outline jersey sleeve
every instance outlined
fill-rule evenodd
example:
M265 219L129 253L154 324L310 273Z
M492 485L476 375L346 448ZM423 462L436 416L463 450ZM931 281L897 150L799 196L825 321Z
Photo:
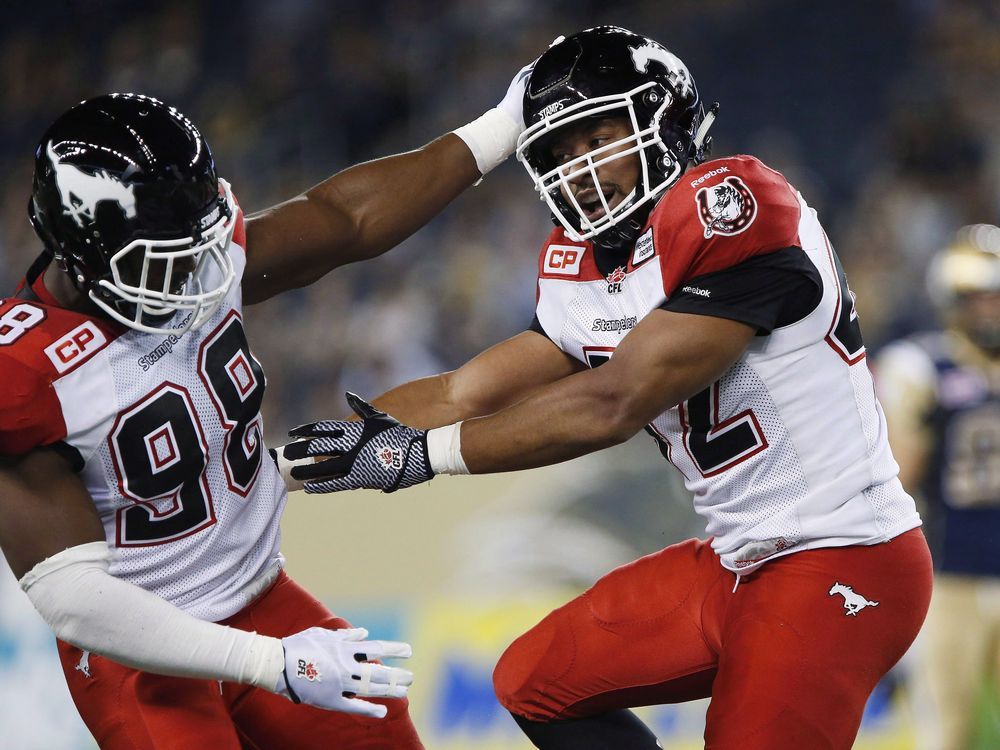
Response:
M754 257L793 247L801 247L798 231L801 210L797 194L781 174L769 168L752 156L736 156L705 163L686 173L675 187L671 188L653 211L650 222L661 270L664 298L668 298L693 279L734 267Z
M756 328L758 335L766 335L776 328L792 324L804 318L816 308L822 296L823 287L819 272L800 247L790 247L762 255L756 255L729 268L697 276L684 282L660 307L668 311L706 315L736 320Z
M0 391L0 455L16 456L25 454L37 448L56 445L66 437L66 428L58 398L48 378L29 365L14 358L0 354L0 372L5 386Z

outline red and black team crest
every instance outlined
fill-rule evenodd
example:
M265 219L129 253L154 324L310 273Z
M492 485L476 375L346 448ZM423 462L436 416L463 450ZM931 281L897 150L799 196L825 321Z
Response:
M704 235L706 239L715 234L728 236L738 234L746 230L755 220L757 213L757 202L749 188L738 176L728 176L718 184L699 189L695 197L700 220L705 228Z

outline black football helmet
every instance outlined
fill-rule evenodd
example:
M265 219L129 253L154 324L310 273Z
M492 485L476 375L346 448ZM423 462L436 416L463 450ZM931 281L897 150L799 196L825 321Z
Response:
M602 247L617 248L634 242L657 197L677 181L688 165L702 162L711 145L706 133L716 117L717 103L706 114L693 79L683 62L654 40L614 26L601 26L574 34L553 44L536 62L525 90L523 111L527 127L518 142L517 154L552 213L555 224L563 226L574 241L590 240ZM584 118L622 116L630 120L633 135L600 147L565 163L557 164L550 149L553 133ZM641 165L639 181L632 193L613 209L606 203L597 172L599 166L637 153ZM603 206L603 214L591 220L579 205L567 183L589 173Z
M227 250L235 225L236 207L228 185L217 177L211 152L198 130L184 115L154 98L133 94L110 94L83 101L60 116L45 133L36 151L32 194L27 211L37 234L76 287L110 317L131 328L149 333L178 334L203 324L219 306L236 276ZM190 311L185 322L177 328L164 327L178 311Z

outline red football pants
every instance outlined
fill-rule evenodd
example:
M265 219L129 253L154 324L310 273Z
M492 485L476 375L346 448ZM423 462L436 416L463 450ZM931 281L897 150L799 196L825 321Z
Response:
M677 702L712 696L705 732L706 748L747 750L772 748L844 749L852 747L869 694L912 643L927 613L932 583L931 559L922 531L914 529L884 544L804 551L774 560L736 581L705 541L688 540L614 570L577 598L553 612L507 648L493 673L498 700L512 713L537 721L579 718L627 707Z
M423 749L409 717L406 700L365 699L387 704L389 714L382 720L297 705L283 697L247 685L162 676L132 669L92 654L88 658L89 675L81 668L82 650L60 641L58 647L64 673L79 713L103 750L190 750L195 747L216 750L303 750L307 749L412 750ZM350 627L282 572L272 587L249 606L221 624L274 637L284 637L314 626L333 628Z

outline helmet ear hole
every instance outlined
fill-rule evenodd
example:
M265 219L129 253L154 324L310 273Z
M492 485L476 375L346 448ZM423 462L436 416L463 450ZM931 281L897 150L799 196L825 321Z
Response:
M659 170L665 173L669 173L674 168L675 160L669 151L664 153L656 160L656 165Z

